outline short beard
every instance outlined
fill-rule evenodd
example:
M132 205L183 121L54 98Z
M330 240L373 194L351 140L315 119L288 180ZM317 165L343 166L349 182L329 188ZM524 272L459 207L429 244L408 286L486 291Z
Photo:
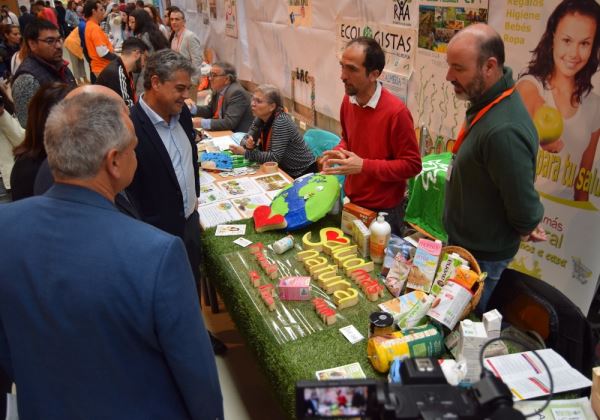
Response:
M476 102L476 100L482 96L485 91L485 83L483 77L482 71L479 71L476 76L473 80L469 85L465 87L464 92L465 99L471 102Z
M344 85L345 91L345 93L349 96L355 96L358 92L358 91L354 86L350 86Z

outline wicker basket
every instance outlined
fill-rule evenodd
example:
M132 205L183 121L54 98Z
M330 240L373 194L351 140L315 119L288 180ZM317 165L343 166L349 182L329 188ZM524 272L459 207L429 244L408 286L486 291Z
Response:
M446 246L442 248L442 256L445 252L446 254L455 253L468 262L470 266L470 268L480 276L477 282L477 287L471 300L461 315L460 320L465 319L476 307L483 293L484 281L481 277L481 269L477 261L469 251L461 247L455 246Z

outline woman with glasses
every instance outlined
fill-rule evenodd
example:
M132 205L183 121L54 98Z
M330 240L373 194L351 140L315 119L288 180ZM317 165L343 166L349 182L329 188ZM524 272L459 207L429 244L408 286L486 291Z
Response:
M273 85L261 85L256 90L251 101L251 108L255 119L249 130L248 136L241 146L234 145L229 147L234 154L244 155L246 159L259 163L272 162L277 162L280 168L293 178L298 177L311 172L316 173L317 169L315 158L303 139L291 118L284 110L281 92Z

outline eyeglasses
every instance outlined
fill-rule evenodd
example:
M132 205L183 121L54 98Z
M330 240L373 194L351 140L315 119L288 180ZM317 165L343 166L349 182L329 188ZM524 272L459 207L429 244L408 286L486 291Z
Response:
M207 76L212 79L215 78L219 77L226 76L226 74L215 74L211 73Z
M64 38L62 37L47 37L49 38L41 39L37 39L37 41L43 42L47 44L49 46L55 46L64 42Z
M265 103L266 101L265 99L261 99L256 97L252 97L251 100L251 102L259 104Z

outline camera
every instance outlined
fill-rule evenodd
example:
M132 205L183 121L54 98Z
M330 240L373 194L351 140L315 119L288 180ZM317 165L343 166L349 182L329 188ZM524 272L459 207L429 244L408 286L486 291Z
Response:
M316 381L299 381L296 387L296 418L301 419L354 418L369 419L422 419L426 420L441 419L524 419L523 414L513 408L512 394L506 385L487 370L483 370L482 378L470 388L455 387L448 384L438 363L435 358L411 358L403 361L400 370L402 384L388 383L367 379Z

